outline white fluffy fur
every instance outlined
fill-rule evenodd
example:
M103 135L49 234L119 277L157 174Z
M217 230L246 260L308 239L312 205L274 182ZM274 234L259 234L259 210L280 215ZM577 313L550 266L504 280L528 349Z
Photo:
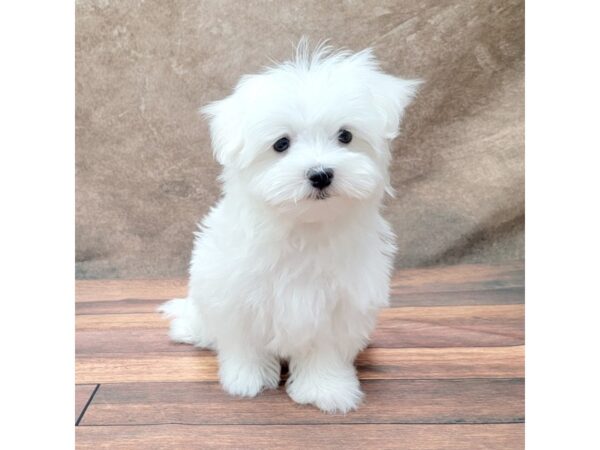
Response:
M370 49L352 55L321 46L311 53L304 41L298 48L295 59L241 79L233 94L202 109L209 118L215 157L222 165L223 197L202 222L196 237L191 263L188 297L165 303L160 310L172 318L170 339L218 351L222 387L232 395L254 396L264 389L277 387L280 379L280 360L289 360L288 394L295 402L314 405L326 412L346 412L359 406L362 395L353 362L358 352L366 346L379 309L387 304L390 274L395 250L392 229L379 213L384 192L390 192L388 169L391 140L396 136L403 111L414 95L418 82L399 79L381 72ZM305 174L313 167L329 167L336 171L326 199L319 199ZM290 138L290 148L281 154L273 151L272 144L284 135ZM339 143L336 136L342 127L352 132L354 140L346 145Z

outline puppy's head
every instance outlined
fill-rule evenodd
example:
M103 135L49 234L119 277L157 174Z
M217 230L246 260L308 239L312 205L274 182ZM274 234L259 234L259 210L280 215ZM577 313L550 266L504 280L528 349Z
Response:
M261 74L243 76L231 96L204 107L202 111L209 119L215 157L224 168L222 177L226 190L244 192L275 208L294 212L329 211L352 206L359 202L379 202L385 191L391 192L388 173L391 140L396 136L404 110L411 100L419 83L390 76L381 71L370 49L354 54L346 52L333 53L330 48L322 46L310 53L305 41L298 48L295 59L265 70Z

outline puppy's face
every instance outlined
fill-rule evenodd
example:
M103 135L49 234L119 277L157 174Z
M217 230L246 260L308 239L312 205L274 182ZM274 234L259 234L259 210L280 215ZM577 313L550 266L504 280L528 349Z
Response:
M282 210L308 213L312 210L328 211L362 201L379 201L385 190L390 191L388 172L390 157L390 142L396 135L403 112L414 94L418 82L402 80L382 73L369 50L352 55L347 53L330 54L328 49L317 50L312 56L302 48L295 60L270 69L260 74L243 77L232 95L202 109L210 118L215 157L224 167L223 178L226 188L237 188L249 193L267 204Z

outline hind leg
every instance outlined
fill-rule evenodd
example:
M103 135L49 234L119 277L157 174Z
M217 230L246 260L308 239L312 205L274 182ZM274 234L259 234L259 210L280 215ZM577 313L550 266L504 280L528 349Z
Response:
M169 336L173 342L190 344L204 348L213 348L213 341L206 335L206 331L202 324L202 319L198 310L194 307L193 302L187 299L173 299L161 305L158 310L171 320Z

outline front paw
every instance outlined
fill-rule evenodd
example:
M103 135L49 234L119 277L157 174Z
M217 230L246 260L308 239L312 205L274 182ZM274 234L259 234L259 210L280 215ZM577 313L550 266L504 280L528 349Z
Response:
M311 404L323 411L329 413L346 413L357 408L360 405L363 395L360 389L359 381L355 373L339 373L341 374L313 375L301 375L295 378L291 378L287 386L288 395L296 402L302 404Z
M227 360L221 362L219 373L220 377L220 383L225 391L234 396L253 397L265 389L275 388L279 385L280 375L280 368L278 362L270 361L251 362L245 361Z

